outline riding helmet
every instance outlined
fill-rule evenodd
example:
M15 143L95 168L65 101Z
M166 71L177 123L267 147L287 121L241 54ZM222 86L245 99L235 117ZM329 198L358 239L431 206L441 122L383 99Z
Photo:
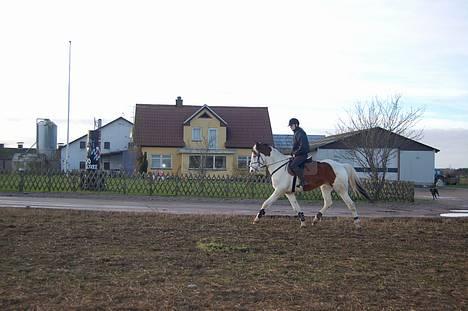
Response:
M294 118L291 118L289 121L288 127L289 126L290 126L294 124L297 126L299 126L299 122L298 119Z

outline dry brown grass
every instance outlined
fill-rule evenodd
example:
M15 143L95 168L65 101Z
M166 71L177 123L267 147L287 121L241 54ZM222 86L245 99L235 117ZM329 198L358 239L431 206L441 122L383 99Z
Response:
M356 232L350 219L325 219L319 226L300 229L298 219L283 217L266 217L257 225L250 224L253 217L187 216L151 214L109 213L0 208L0 309L120 309L198 310L215 309L263 310L334 310L338 309L357 310L412 310L460 310L466 308L466 244L468 225L466 220L442 219L363 219L363 229Z

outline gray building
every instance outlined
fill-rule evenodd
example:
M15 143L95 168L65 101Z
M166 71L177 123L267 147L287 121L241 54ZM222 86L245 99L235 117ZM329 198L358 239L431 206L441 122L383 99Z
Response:
M435 148L382 129L377 127L367 131L373 131L377 136L379 131L385 131L384 137L391 138L391 155L387 163L386 180L393 180L410 181L420 185L426 185L434 183L435 155L439 150ZM362 134L362 131L347 133L325 137L319 140L310 143L312 158L318 161L326 159L332 159L342 163L346 162L353 165L361 177L368 177L369 168L361 166L357 160L349 157L350 146L357 141L357 136Z

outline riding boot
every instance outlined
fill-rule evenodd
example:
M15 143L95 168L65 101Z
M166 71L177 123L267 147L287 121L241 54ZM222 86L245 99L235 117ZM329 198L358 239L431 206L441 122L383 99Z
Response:
M299 185L298 183L297 187L303 187L309 184L308 183L305 179L304 176L304 170L300 168L296 171L296 174L299 179Z

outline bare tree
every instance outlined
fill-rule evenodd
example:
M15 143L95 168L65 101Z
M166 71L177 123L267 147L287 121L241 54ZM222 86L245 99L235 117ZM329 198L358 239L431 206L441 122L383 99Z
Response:
M356 162L363 168L368 168L368 173L375 187L375 198L378 198L386 177L389 162L397 155L397 150L402 147L411 140L419 140L422 136L422 131L414 128L422 117L425 109L421 107L417 108L409 107L405 108L401 102L401 95L395 95L384 100L377 97L365 102L358 102L348 111L345 119L340 119L337 126L338 134L351 133L354 135L349 135L349 139L342 140L348 150L346 157Z
M200 141L194 143L194 147L198 150L198 154L194 154L189 157L189 161L192 161L193 161L192 165L196 168L198 169L198 174L204 177L207 173L207 164L208 160L207 159L210 155L210 149L209 142L208 138L202 135L201 134ZM191 157L193 157L192 160L190 160L190 158Z

